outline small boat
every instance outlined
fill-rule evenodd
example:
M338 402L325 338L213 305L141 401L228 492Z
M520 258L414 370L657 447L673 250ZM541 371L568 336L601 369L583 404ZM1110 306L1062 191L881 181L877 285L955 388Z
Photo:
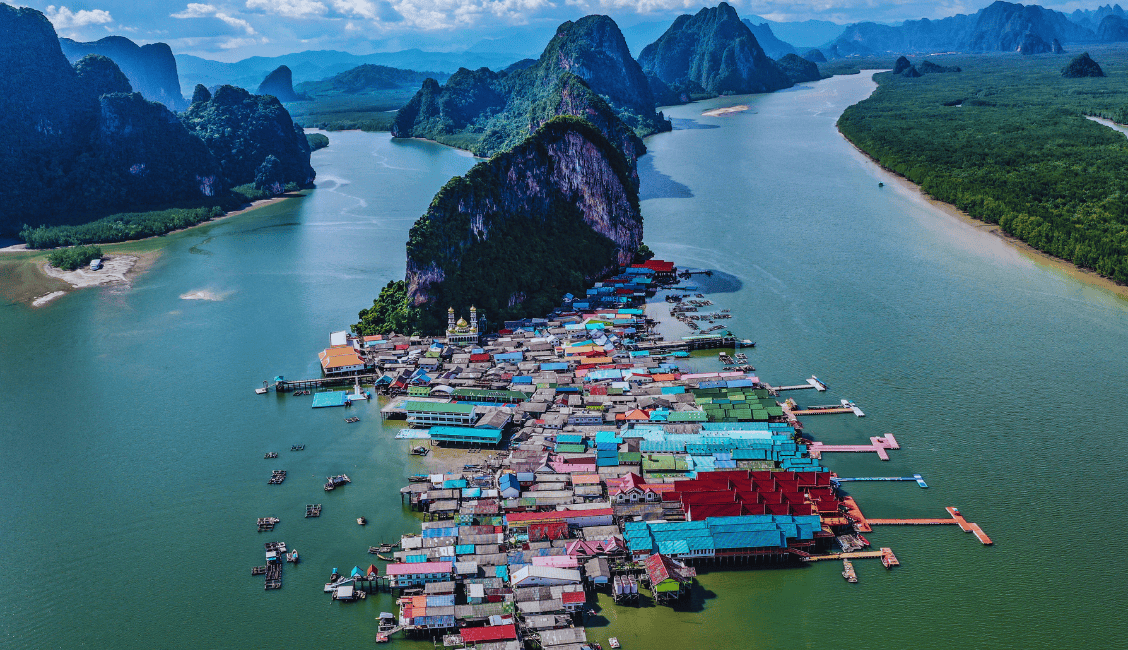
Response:
M416 474L408 477L409 482L429 482L431 478L427 475L421 474Z
M891 569L894 566L899 566L899 562L890 547L882 547L880 550L882 554L881 559L882 563L887 569Z
M395 561L393 557L389 557L382 554L377 553L376 555L378 559L389 562L393 562Z
M295 563L295 564L300 562L300 558L297 550L295 549L288 554L286 558L288 562Z
M844 569L841 575L850 583L857 583L858 579L852 563L848 559L844 559L843 562Z
M356 521L357 521L358 525L362 525L360 526L366 525L367 521L365 517L358 517Z
M617 649L621 647L621 645L616 636L609 638L609 646L613 649Z
M423 446L416 446L411 449L411 454L419 456L425 456L429 453L427 448Z

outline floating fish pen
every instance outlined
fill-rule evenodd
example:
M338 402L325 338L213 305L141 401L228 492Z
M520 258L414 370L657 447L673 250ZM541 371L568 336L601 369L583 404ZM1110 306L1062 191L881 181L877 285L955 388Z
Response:
M340 475L327 477L327 481L324 487L324 491L331 491L343 485L352 482L347 475L342 474Z
M278 453L276 452L268 452L264 454L264 459L273 459L278 457Z
M264 564L264 566L258 566L252 567L251 574L252 576L263 575L266 573L267 568Z
M277 523L279 523L280 519L276 517L266 517L257 519L258 532L272 531Z
M306 509L305 518L315 517L319 517L321 513L322 508L322 504L307 504Z
M305 448L305 444L300 444L302 445L292 445L290 452L291 451L303 451Z
M287 474L286 470L274 470L271 477L268 482L268 484L275 485L283 483L285 479Z

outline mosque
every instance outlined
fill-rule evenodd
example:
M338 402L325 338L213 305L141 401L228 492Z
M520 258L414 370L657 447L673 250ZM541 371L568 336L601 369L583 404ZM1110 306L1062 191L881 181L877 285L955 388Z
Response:
M455 322L455 313L453 307L448 309L448 323L446 331L446 338L448 343L461 345L472 344L477 344L479 341L479 317L477 313L476 307L471 306L470 311L470 320L469 324L465 319L460 318Z

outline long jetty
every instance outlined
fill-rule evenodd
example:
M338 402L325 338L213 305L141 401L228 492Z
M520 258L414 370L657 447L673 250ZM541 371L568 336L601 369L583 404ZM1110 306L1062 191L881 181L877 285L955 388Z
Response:
M313 389L340 386L352 386L358 383L373 383L381 376L377 374L364 374L317 378L319 379L279 380L272 385L277 392L290 392L296 390Z
M852 497L847 496L843 499L843 503L847 508L849 515L854 521L855 529L859 532L872 532L873 526L892 525L957 525L964 533L972 533L983 545L994 545L992 541L977 523L968 522L956 507L949 507L945 508L951 518L866 518Z
M851 478L835 477L830 478L832 483L857 482L882 481L915 481L922 488L927 488L928 486L925 482L920 474L914 474L913 476L907 477L849 477Z

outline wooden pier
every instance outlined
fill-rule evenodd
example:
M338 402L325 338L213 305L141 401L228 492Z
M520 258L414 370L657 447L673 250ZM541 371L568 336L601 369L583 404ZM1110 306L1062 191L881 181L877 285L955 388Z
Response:
M847 496L843 500L843 504L848 508L849 516L855 520L854 528L859 532L872 532L872 526L891 525L958 525L962 531L972 533L983 545L993 545L993 541L989 538L978 524L967 521L956 507L946 507L950 518L866 518L857 506L852 497Z
M846 552L827 555L812 555L802 559L802 561L809 562L828 560L857 559L879 559L883 556L881 551L857 551L853 552Z
M273 386L276 392L283 393L297 390L314 389L342 386L352 386L358 383L374 384L380 376L379 374L362 374L358 375L348 375L313 379L285 380L275 382Z
M855 477L849 478L831 477L831 483L858 482L881 481L891 481L895 482L904 481L914 481L922 488L927 488L928 486L925 482L920 474L915 474L910 477Z
M857 453L872 452L876 453L881 460L888 461L889 457L887 450L899 449L899 445L892 433L881 437L870 437L870 445L828 445L815 441L810 443L808 451L811 458L820 459L823 453L832 452L853 452Z

